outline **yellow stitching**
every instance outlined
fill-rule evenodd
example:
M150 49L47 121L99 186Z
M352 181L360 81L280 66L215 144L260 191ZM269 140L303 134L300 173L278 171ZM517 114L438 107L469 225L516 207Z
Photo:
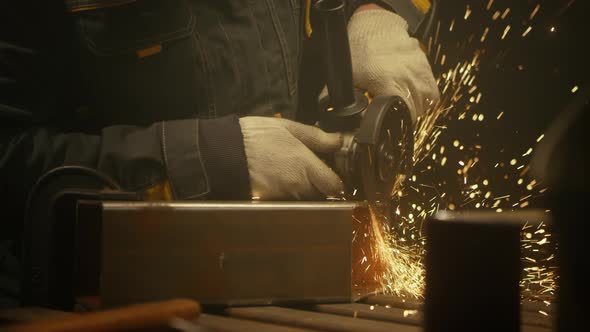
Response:
M428 0L412 0L412 2L416 8L425 14L429 11L431 4L432 3Z
M306 34L308 38L312 36L311 35L313 31L311 25L310 18L311 4L311 0L306 0L306 4L305 23L305 28Z
M159 53L162 51L162 46L161 44L157 44L152 46L139 50L136 51L137 57L140 59Z
M153 186L145 190L144 193L145 194L144 199L148 201L172 201L173 197L169 181L164 181L166 182L156 184Z
M100 3L91 4L83 5L74 5L68 4L68 1L65 1L67 9L66 10L67 12L74 13L78 12L98 9L110 7L123 5L131 3L136 2L136 0L115 0L111 1L103 1Z

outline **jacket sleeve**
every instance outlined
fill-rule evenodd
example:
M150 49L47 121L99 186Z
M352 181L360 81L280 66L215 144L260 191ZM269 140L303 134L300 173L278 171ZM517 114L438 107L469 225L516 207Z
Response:
M112 177L125 189L135 191L147 188L165 179L169 180L175 198L180 199L198 198L205 195L210 191L198 144L198 132L199 124L197 120L185 120L157 123L147 128L127 126L115 126L104 128L100 134L96 135L72 132L64 133L49 126L31 125L10 126L11 121L3 116L2 135L0 141L0 171L3 181L2 185L12 188L11 192L20 192L24 195L41 175L54 168L66 165L77 165L91 167ZM1 114L4 104L0 108Z

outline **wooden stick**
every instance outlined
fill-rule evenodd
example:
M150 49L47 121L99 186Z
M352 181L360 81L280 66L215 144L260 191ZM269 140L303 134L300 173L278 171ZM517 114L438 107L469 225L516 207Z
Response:
M39 321L25 324L15 325L7 330L13 332L35 332L39 331L52 332L68 332L73 331L100 332L111 332L145 328L165 326L173 317L177 317L185 319L194 319L199 316L201 309L199 304L191 300L177 299L168 301L140 304L127 307L90 313L72 317Z

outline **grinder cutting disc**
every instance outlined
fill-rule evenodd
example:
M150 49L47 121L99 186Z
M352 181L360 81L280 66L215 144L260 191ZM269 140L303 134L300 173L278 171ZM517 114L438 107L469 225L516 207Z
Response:
M392 196L392 189L398 177L410 174L413 161L414 145L413 132L410 114L407 105L400 97L394 96L392 97L377 97L372 100L365 112L358 132L355 138L358 145L356 159L359 167L356 167L356 174L359 181L358 185L362 195L368 200L374 202L378 201L385 202Z

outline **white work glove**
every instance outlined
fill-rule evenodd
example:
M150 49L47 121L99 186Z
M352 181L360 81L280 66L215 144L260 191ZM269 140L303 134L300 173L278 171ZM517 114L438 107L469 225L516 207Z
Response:
M239 120L243 136L251 187L252 196L265 200L292 199L314 199L327 196L339 196L343 190L343 184L339 177L321 160L313 153L332 153L338 151L342 144L342 136L338 133L327 133L316 127L303 124L281 118L259 117L244 117Z
M439 100L439 91L426 56L421 49L417 40L410 37L407 31L407 22L400 16L390 11L379 9L372 9L357 12L353 14L348 24L348 30L351 52L353 72L353 80L356 87L366 90L373 96L391 96L396 95L403 98L410 110L414 124L417 117L423 114Z

